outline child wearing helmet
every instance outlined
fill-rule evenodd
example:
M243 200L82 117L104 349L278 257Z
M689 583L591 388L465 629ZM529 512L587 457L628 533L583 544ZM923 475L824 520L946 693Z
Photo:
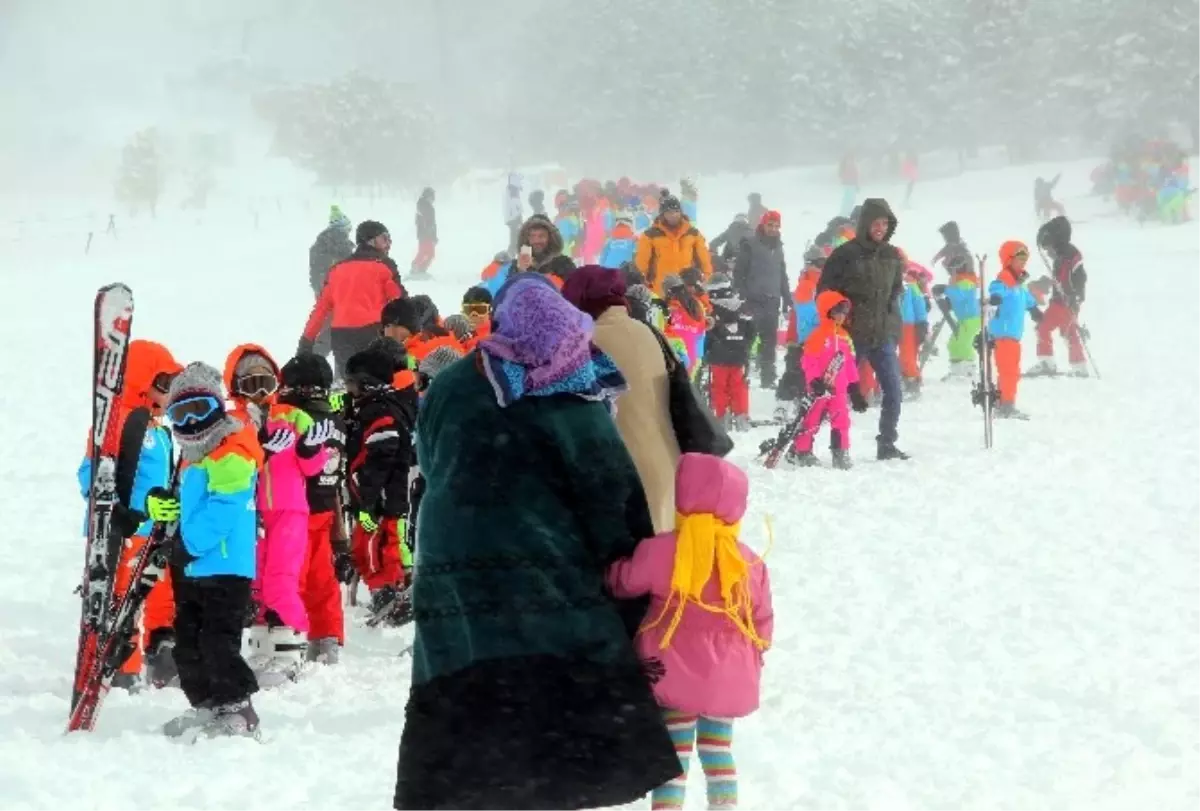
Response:
M729 429L744 431L750 428L748 368L751 348L755 339L754 319L734 289L730 278L722 273L713 276L706 288L713 307L711 321L706 340L705 361L711 371L709 386L709 399L715 416Z

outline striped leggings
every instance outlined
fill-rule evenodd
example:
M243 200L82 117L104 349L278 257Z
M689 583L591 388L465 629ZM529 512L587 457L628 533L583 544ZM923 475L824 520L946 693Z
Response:
M706 779L708 808L735 809L737 804L737 776L732 750L732 720L691 715L664 708L663 715L682 767L681 775L654 790L652 794L652 809L683 809L690 757L694 746L698 749L699 757Z

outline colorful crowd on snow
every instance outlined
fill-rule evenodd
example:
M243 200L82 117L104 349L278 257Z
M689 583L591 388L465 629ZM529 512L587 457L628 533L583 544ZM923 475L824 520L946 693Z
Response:
M921 396L925 364L948 329L949 381L974 379L982 352L995 359L999 418L1015 418L1021 377L1056 374L1053 335L1067 339L1071 376L1090 374L1080 316L1089 280L1068 219L1052 195L1057 179L1036 184L1037 248L1049 272L1030 281L1031 247L1016 239L999 245L992 280L953 220L939 229L945 245L924 265L896 245L898 218L885 199L867 198L808 240L793 278L784 257L782 215L756 195L711 242L696 228L697 185L685 179L680 194L625 178L556 192L547 211L542 191L530 193L526 218L519 184L504 190L508 246L493 257L450 315L403 285L387 226L369 219L354 226L337 205L309 252L314 303L293 356L281 365L262 345L238 344L217 368L201 361L182 366L161 343L137 339L130 344L120 417L122 489L117 519L126 558L139 554L156 522L181 522L170 570L144 605L143 629L113 686L181 686L190 708L163 728L170 737L258 734L252 694L294 681L312 664L336 665L346 632L341 586L365 583L371 595L368 625L415 625L411 689L398 759L395 808L580 808L627 803L650 792L654 809L683 808L689 757L698 750L711 808L733 808L738 800L732 724L758 709L760 676L774 627L767 565L740 538L749 485L747 475L680 423L688 392L699 390L718 431L741 435L763 425L751 420L751 380L775 399L774 425L795 421L784 459L791 469L820 466L814 442L827 420L832 467L849 471L851 416L879 405L876 460L907 461L898 444L902 403ZM434 190L425 188L416 206L417 249L408 279L429 277L438 242ZM1037 364L1022 373L1021 344L1028 317L1037 329ZM78 472L85 499L92 476L87 459Z

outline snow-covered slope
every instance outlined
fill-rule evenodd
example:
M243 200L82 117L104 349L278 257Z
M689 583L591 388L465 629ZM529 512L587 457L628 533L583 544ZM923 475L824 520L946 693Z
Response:
M894 240L922 260L941 246L935 227L954 217L974 250L993 254L1005 238L1033 242L1032 177L1066 169L1061 188L1092 278L1085 314L1103 380L1023 380L1019 401L1033 421L997 423L995 451L983 451L981 421L964 385L939 382L945 362L934 358L924 399L903 409L900 446L915 456L908 464L877 465L871 456L877 411L854 417L855 471L767 472L754 467L747 541L763 550L769 514L776 536L769 555L779 617L759 714L736 725L735 744L745 808L944 807L1180 808L1199 805L1200 549L1198 311L1200 284L1196 226L1138 228L1085 197L1088 164L981 172L918 187ZM96 286L118 278L132 284L137 300L134 333L166 342L180 359L220 363L233 345L255 340L283 356L291 354L308 308L307 247L323 221L325 204L261 203L258 228L245 206L204 217L165 214L157 224L129 224L116 240L99 235L84 258L82 234L47 240L29 231L0 240L0 260L10 307L0 326L0 412L9 440L0 478L0 803L6 807L305 808L382 807L390 801L409 662L396 656L410 632L350 629L344 664L258 698L265 743L229 739L181 748L158 736L156 727L185 706L178 691L110 696L94 733L64 737L78 607L81 502L73 480L88 422L90 303ZM804 244L835 211L840 191L813 175L702 179L701 229L715 236L751 190L782 211L785 239L796 266ZM438 281L413 284L449 310L505 238L496 193L439 200ZM377 217L392 226L402 268L413 251L410 204L340 201L351 218ZM747 464L766 429L744 441L733 457ZM770 395L754 391L754 410L770 412ZM696 774L690 808L704 803ZM899 199L899 187L864 190Z

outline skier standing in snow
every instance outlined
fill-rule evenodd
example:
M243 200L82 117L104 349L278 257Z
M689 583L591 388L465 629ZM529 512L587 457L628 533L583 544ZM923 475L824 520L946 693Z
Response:
M417 404L415 386L399 392L392 384L395 373L393 357L379 349L370 349L352 356L347 365L347 390L353 399L354 419L347 438L348 482L352 509L357 519L352 539L352 557L363 581L371 592L373 616L392 623L408 621L411 606L402 594L411 565L408 548L403 542L407 532L409 469L414 460L411 435L415 424Z
M708 808L737 808L738 782L732 747L733 719L745 717L758 710L763 655L772 642L774 619L767 565L737 537L747 507L748 479L742 470L718 457L689 453L680 458L676 487L677 516L674 530L643 541L632 555L611 565L606 578L613 595L620 598L651 597L648 619L635 643L645 666L662 674L653 687L682 769L676 777L652 792L652 809L683 809L689 761L696 746L706 781ZM726 597L731 587L741 600Z
M173 451L169 430L159 424L171 380L182 369L164 345L146 340L133 340L128 345L124 383L113 427L119 437L116 473L118 501L113 511L111 527L124 541L116 571L116 594L124 594L130 585L130 566L149 540L154 524L146 515L146 496L152 489L166 487L171 477ZM156 687L164 687L177 677L173 656L173 635L174 605L170 578L168 573L153 588L145 600L141 634L137 634L130 654L112 680L111 686L133 692L140 688L144 652L147 668L147 679ZM92 458L88 453L79 467L78 477L84 500L89 498L92 474Z
M1048 252L1052 262L1053 293L1044 317L1037 327L1038 336L1037 347L1038 362L1028 375L1052 375L1057 372L1054 359L1053 334L1057 330L1066 337L1069 349L1070 375L1074 377L1089 377L1089 371L1079 327L1079 313L1086 296L1087 274L1080 251L1071 243L1072 227L1066 216L1058 216L1041 226L1037 236L1038 247Z
M349 555L349 544L342 521L341 490L344 476L345 424L341 415L331 407L329 397L333 379L332 369L324 358L316 355L298 355L283 366L279 403L301 410L315 422L330 420L331 429L324 447L327 457L321 470L307 480L308 518L308 545L300 579L300 592L309 620L307 659L324 664L336 664L345 638L342 596L334 566L334 550L343 555Z
M733 276L734 287L742 297L754 319L755 331L759 341L757 360L761 387L768 389L775 388L777 380L777 354L778 334L781 312L786 314L791 306L790 287L781 236L781 215L776 211L768 211L762 217L753 235L742 240L739 246Z
M634 262L637 269L644 274L650 287L661 294L664 279L671 275L677 275L689 268L698 268L701 272L703 281L712 276L711 258L704 238L683 213L679 199L666 194L661 200L660 212L651 227L642 233L638 240Z
M818 295L815 307L822 321L806 338L803 345L802 366L808 389L815 399L804 416L786 460L791 465L798 467L813 467L819 464L813 452L815 436L826 417L830 422L830 446L834 468L849 470L852 466L850 455L850 407L860 413L866 410L867 403L860 389L852 342L844 326L851 313L851 302L838 292L830 290ZM839 357L840 368L831 376L829 371Z
M493 333L479 345L474 362L455 363L440 373L425 396L417 432L418 452L427 481L417 545L419 575L413 580L413 602L418 605L411 684L400 743L395 808L583 808L618 805L636 800L678 774L679 763L631 640L645 615L645 602L613 600L602 581L609 564L631 554L653 530L638 475L605 405L625 387L612 361L590 345L594 321L570 305L548 280L528 274L515 276L496 296Z
M461 304L461 311L470 323L471 329L471 335L464 343L464 349L468 351L473 350L479 341L487 337L491 329L492 294L485 288L481 286L475 286L470 288L464 293Z
M417 201L415 221L418 250L411 264L411 273L416 278L427 278L429 268L435 256L435 251L438 240L436 217L434 206L435 193L432 188L426 187Z
M192 709L164 725L164 733L175 738L195 729L210 736L255 734L260 722L249 697L258 689L254 675L241 654L243 626L255 570L256 525L255 486L263 458L254 427L226 414L220 373L203 363L193 363L176 376L170 387L166 412L181 454L182 470L177 494L158 487L147 496L147 510L152 520L164 522L179 521L179 533L171 562L176 602L174 655L181 687Z
M888 243L897 226L897 219L884 199L870 197L862 205L854 239L835 249L826 262L818 290L835 290L848 298L852 304L850 331L858 361L870 366L883 392L882 410L877 438L877 456L878 460L907 459L907 455L897 448L898 425L901 412L902 386L897 354L897 342L900 332L899 297L902 291L905 263L898 250Z
M750 232L752 233L754 225L760 223L763 216L767 213L768 209L762 202L762 197L760 193L755 192L748 195L747 199L748 207L746 216L747 224L750 225ZM734 245L735 251L740 241Z
M949 378L970 378L977 362L975 340L981 329L981 316L978 287L979 279L973 268L973 262L967 253L953 253L944 260L948 271L952 274L950 283L945 285L935 285L932 290L936 303L944 318L953 319L954 331L948 342L950 365Z
M904 286L900 301L902 329L899 347L899 356L905 394L914 399L920 396L922 385L922 375L919 362L919 357L928 333L929 300L922 289L922 277L911 263L905 271Z
M351 256L355 247L348 237L352 223L336 204L330 208L329 225L319 233L309 251L310 275L310 283L315 297L319 298L331 268ZM323 326L314 342L313 352L326 357L331 351L329 328Z
M1065 217L1065 210L1061 203L1055 200L1053 195L1054 189L1061 178L1061 172L1048 182L1040 177L1036 178L1034 188L1035 212L1039 222L1045 223L1052 217Z
M300 585L308 547L308 518L307 479L320 473L329 454L323 448L332 431L332 421L314 422L305 411L276 401L281 375L278 366L263 347L247 343L235 348L226 359L225 383L237 408L234 415L256 428L264 452L263 475L258 484L256 496L263 535L256 548L257 562L254 589L261 608L250 633L251 663L261 687L273 688L297 677L306 655L309 620Z
M990 306L996 308L994 315L988 318L988 336L993 342L999 400L995 413L996 418L1013 419L1027 419L1026 415L1016 408L1017 390L1021 374L1020 363L1021 347L1026 311L1036 323L1043 321L1043 313L1038 309L1034 298L1025 285L1028 274L1026 270L1029 252L1025 244L1018 241L1007 241L1001 247L999 253L1002 270L988 288Z
M705 343L705 362L711 371L709 399L715 416L724 423L726 429L744 431L750 428L750 393L748 379L751 348L756 338L755 317L734 289L730 278L723 274L715 274L706 288L713 305L712 316Z
M341 379L347 359L372 341L379 332L378 316L387 302L405 295L396 264L388 255L392 242L387 228L379 222L363 221L356 229L356 247L352 255L332 268L307 321L296 354L313 352L315 340L326 323L331 324L331 346L335 362L335 376Z

